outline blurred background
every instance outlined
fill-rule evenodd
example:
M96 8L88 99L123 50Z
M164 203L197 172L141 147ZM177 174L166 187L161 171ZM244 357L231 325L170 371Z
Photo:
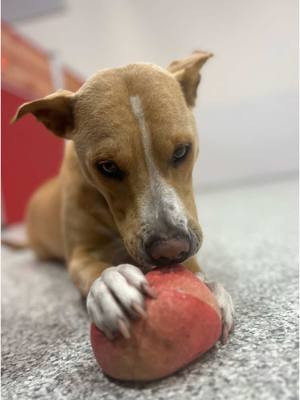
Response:
M16 222L21 220L29 194L44 180L57 172L62 153L63 142L49 134L29 116L12 127L9 122L17 106L26 100L43 96L60 87L76 90L86 78L99 69L119 66L138 61L145 61L167 66L171 61L188 55L195 49L209 50L215 55L203 69L197 105L195 110L200 138L200 156L194 176L196 189L202 190L252 182L273 180L296 175L298 168L298 2L294 0L233 0L229 1L209 0L162 1L132 0L22 0L2 0L2 193L4 222Z

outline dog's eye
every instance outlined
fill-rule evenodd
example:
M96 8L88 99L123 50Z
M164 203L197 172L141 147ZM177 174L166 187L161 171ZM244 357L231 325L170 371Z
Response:
M176 165L178 164L185 159L190 149L190 144L183 144L185 145L181 145L176 148L173 154L172 159L173 164Z
M96 169L104 176L115 179L122 180L125 174L124 173L122 170L120 170L116 163L112 161L100 161L96 163Z

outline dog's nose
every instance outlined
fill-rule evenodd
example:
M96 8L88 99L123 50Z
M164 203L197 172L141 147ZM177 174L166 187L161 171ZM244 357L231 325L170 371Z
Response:
M187 239L181 238L180 239L174 238L169 239L165 240L158 239L150 240L148 245L146 246L146 250L148 255L156 265L162 266L163 265L169 265L182 262L188 257L190 249L190 245Z

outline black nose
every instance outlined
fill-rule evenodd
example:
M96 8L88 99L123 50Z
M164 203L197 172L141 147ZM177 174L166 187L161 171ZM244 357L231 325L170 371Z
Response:
M175 238L165 239L155 238L150 240L146 246L146 250L147 254L154 264L160 266L167 265L171 265L177 263L183 262L189 255L190 251L190 244L188 240L184 238Z

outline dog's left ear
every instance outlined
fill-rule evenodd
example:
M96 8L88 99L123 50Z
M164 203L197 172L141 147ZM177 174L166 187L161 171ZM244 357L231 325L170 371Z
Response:
M187 104L192 107L194 106L197 94L197 89L201 78L200 74L200 70L204 64L212 55L211 53L200 51L195 51L191 56L184 59L172 62L167 68L169 72L171 72L180 84L186 100Z
M75 93L61 89L50 95L37 100L25 103L19 107L15 115L10 123L14 123L25 115L31 113L50 130L59 137L70 138L74 127L74 118L73 111Z

